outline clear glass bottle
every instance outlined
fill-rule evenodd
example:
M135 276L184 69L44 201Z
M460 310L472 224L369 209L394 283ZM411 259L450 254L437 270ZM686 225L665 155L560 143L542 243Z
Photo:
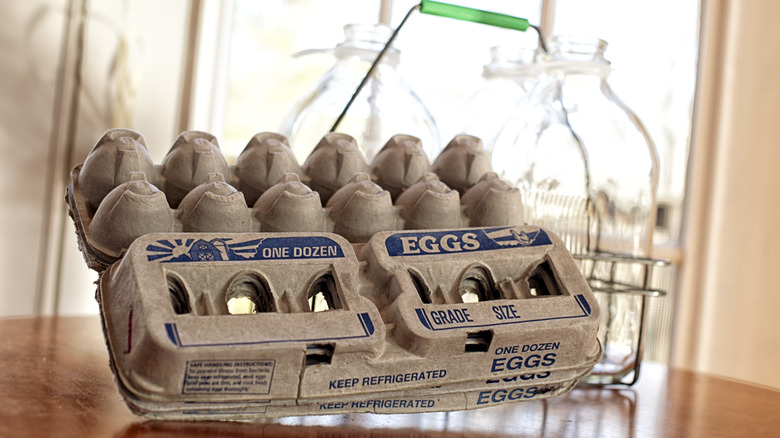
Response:
M581 267L598 299L603 315L599 336L604 348L603 358L586 381L599 384L632 383L638 375L641 360L643 319L645 314L648 271L643 261L650 255L656 215L656 196L658 180L658 158L654 145L638 117L615 96L607 81L611 68L604 55L608 43L598 39L574 37L553 37L548 44L550 51L540 65L544 72L543 76L498 135L491 159L497 172L523 190L526 220L537 225L546 226L561 235L571 252L582 261Z
M392 29L383 25L352 25L344 26L345 41L337 45L332 52L336 59L335 65L321 77L310 92L305 94L292 108L280 126L280 133L289 138L291 147L300 163L304 162L321 138L330 130L382 48L392 34ZM431 161L441 149L441 142L436 124L429 111L400 75L397 68L400 61L400 51L391 47L348 111L337 130L355 138L366 159L369 163L386 142L395 134L413 135L422 141L423 149Z
M569 126L566 113L561 106L561 90L559 78L549 75L541 75L535 84L524 96L511 112L504 124L499 130L490 153L493 169L503 179L520 189L523 195L524 218L526 222L552 229L562 238L571 252L578 253L588 252L588 228L589 220L588 197L588 174L584 147Z
M459 115L460 119L458 125L462 127L461 132L480 138L488 151L492 150L496 135L514 109L537 80L539 73L539 68L536 62L540 50L517 46L497 46L490 49L490 62L483 67L482 83L478 90L468 99Z

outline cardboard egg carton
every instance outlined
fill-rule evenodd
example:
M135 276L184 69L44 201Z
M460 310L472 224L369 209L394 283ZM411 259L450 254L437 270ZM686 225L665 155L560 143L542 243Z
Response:
M350 413L369 413L384 414L437 412L473 409L558 396L570 391L576 384L576 379L565 382L537 384L491 385L492 381L481 381L479 390L455 391L445 391L441 388L435 388L402 394L374 394L358 398L339 398L303 403L299 401L285 402L270 400L255 400L233 403L205 402L171 403L151 405L141 404L134 407L136 411L154 419L173 419L190 420L194 419L239 420L249 420L264 417L276 417L310 415L326 415Z
M598 337L599 309L591 291L561 240L547 230L523 225L520 192L494 176L479 138L457 135L430 165L416 137L395 135L369 165L349 135L326 134L301 168L283 138L271 132L255 135L233 165L226 164L212 135L201 132L183 132L159 166L153 163L138 132L114 129L104 135L83 163L74 168L67 198L87 265L100 272L97 297L111 364L121 394L134 413L161 419L249 419L258 417L366 412L384 413L459 410L554 396L570 390L602 357Z
M571 257L557 237L536 227L492 227L378 233L356 254L348 241L331 233L171 233L146 235L136 240L121 261L108 268L100 277L98 296L112 363L122 395L135 412L155 418L219 418L242 419L258 416L321 414L352 412L414 412L465 409L553 396L567 391L599 361L602 349L596 338L599 314L596 302ZM256 314L230 314L229 301L243 296L254 303ZM327 306L320 312L315 305L318 295Z
M232 166L228 166L212 134L191 130L180 135L160 165L153 164L140 133L122 128L105 132L83 163L74 168L67 198L88 266L99 271L114 263L137 237L150 232L334 232L354 243L365 243L374 233L391 230L510 225L522 225L522 205L518 191L495 176L479 138L465 135L456 136L431 165L417 138L401 134L393 136L369 165L351 136L338 133L326 134L301 168L283 136L275 133L261 133L254 136Z

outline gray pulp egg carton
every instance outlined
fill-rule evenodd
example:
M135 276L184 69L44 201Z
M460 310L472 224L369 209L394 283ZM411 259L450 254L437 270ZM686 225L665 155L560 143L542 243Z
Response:
M233 166L226 165L212 136L198 132L182 133L159 167L151 163L140 135L128 130L107 131L83 164L74 168L67 198L87 264L100 272L97 297L111 364L120 392L133 412L153 418L240 419L275 416L370 412L383 413L461 410L555 396L569 391L602 357L597 335L600 311L591 291L561 240L547 230L523 225L518 191L495 177L478 138L457 135L430 166L417 138L401 135L393 137L369 166L349 135L327 134L300 169L283 137L269 132L255 136Z
M370 164L366 163L353 138L345 134L333 133L325 135L301 168L283 136L273 133L261 133L252 138L233 166L227 165L213 136L205 132L189 131L179 136L159 166L154 164L139 133L124 129L114 129L105 133L83 163L74 167L67 197L78 232L80 244L90 267L99 271L114 263L137 237L150 232L334 232L354 243L364 243L378 231L522 224L520 193L495 176L479 139L464 135L455 137L431 166L418 138L397 134L389 141Z

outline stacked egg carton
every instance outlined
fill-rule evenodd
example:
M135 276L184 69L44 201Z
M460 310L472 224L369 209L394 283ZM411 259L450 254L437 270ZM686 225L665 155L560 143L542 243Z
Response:
M112 129L103 136L83 164L74 168L67 198L87 263L101 273L97 294L112 367L121 393L134 412L156 418L248 419L253 417L364 412L390 413L459 410L554 396L570 390L600 359L602 349L596 338L600 313L589 287L559 238L546 230L523 225L519 192L494 176L479 138L457 135L431 165L414 136L395 135L368 165L349 135L327 134L300 168L283 136L272 133L257 134L231 167L224 161L213 135L195 131L181 134L159 167L154 165L138 132ZM230 305L241 300L250 303L250 314L240 315Z

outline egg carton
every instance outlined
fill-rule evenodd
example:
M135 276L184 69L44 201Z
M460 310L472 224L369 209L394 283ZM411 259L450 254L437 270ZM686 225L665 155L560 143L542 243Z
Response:
M566 392L599 361L602 351L597 335L600 311L591 291L561 240L547 230L523 225L520 192L495 176L479 138L457 135L430 165L417 138L396 134L369 165L350 136L334 133L326 135L300 167L282 135L257 133L232 165L226 163L213 136L196 130L181 134L159 166L154 164L139 133L121 129L106 132L81 165L75 166L66 198L87 264L100 273L97 296L111 364L121 394L132 411L151 418L250 419L255 417L363 412L389 413L458 410L553 396Z
M354 244L332 233L151 233L136 240L123 258L100 275L98 298L112 365L121 394L136 413L154 418L202 418L245 419L250 417L355 412L416 412L466 409L554 396L567 391L601 358L601 347L596 337L600 310L571 256L557 237L537 227L488 227L378 233L356 253ZM230 300L245 298L253 303L255 314L231 315Z
M298 400L285 401L265 400L254 400L237 403L213 403L205 402L167 403L163 406L143 403L133 406L134 410L152 419L173 420L252 420L257 418L311 415L326 415L352 413L393 414L449 411L475 409L498 405L553 397L564 394L576 386L577 379L564 382L537 384L523 384L519 383L499 385L492 385L493 381L481 381L479 389L446 392L439 388L416 391L411 391L405 394L372 394L368 397L354 398L336 398L303 403Z
M67 198L85 259L91 268L100 271L114 263L137 237L150 232L334 232L354 243L364 243L377 232L391 230L516 225L523 224L521 193L496 176L480 140L468 135L456 135L431 165L417 137L399 134L392 137L369 165L351 135L332 133L325 135L301 167L289 147L286 138L276 133L260 133L253 137L233 165L228 165L221 153L216 138L206 132L192 131L181 133L159 166L154 164L146 149L143 135L131 130L115 129L105 133L83 163L74 168Z

